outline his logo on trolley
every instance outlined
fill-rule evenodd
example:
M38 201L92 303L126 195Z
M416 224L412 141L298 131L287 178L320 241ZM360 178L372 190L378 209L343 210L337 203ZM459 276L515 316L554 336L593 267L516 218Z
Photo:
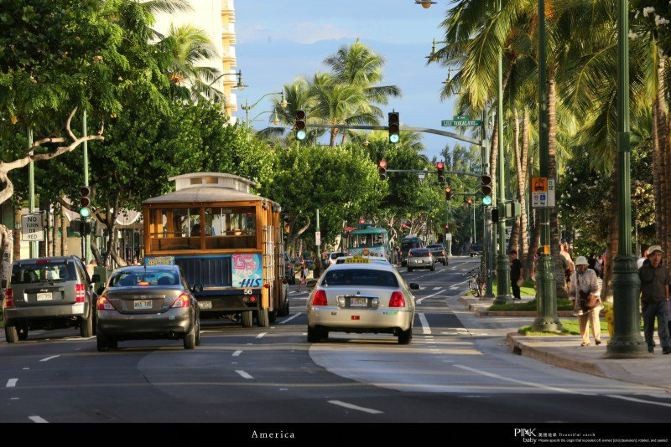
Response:
M262 271L261 256L258 254L238 254L232 256L232 284L239 287L262 287Z

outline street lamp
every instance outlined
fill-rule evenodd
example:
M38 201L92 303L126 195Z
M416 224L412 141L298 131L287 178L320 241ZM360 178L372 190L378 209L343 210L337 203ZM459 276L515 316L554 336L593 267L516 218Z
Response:
M618 59L617 82L617 170L616 178L618 179L617 200L619 221L618 226L618 253L614 260L613 269L613 290L614 336L608 343L606 356L610 358L625 358L652 357L645 351L645 344L641 337L639 326L640 319L639 302L640 281L636 270L636 258L632 256L631 233L631 187L629 105L629 47L628 39L629 25L628 20L629 4L628 0L618 0Z
M241 90L248 86L243 83L241 70L237 70L239 71L229 72L223 73L218 76L212 81L208 84L208 87L210 87L216 82L220 79L225 76L234 75L237 77L237 84L233 87Z
M436 4L436 2L435 1L427 0L415 0L415 4L418 4L422 6L422 8L426 9L430 8L432 4Z
M256 101L250 105L247 100L247 97L245 100L245 104L240 105L240 108L245 111L245 121L248 126L249 124L249 111L255 107L266 97L272 95L281 95L281 99L279 103L280 106L283 110L287 108L288 104L285 97L284 91L279 92L273 92L267 93L262 96Z
M274 110L269 110L261 112L258 114L253 118L252 118L251 122L255 122L257 118L258 118L264 114L268 113L272 113L273 117L271 122L274 126L278 126L280 123L279 117L277 111L277 109L272 109Z

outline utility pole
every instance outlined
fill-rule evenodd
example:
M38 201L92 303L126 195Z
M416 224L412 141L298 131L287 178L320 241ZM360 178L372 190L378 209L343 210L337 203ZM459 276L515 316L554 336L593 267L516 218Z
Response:
M629 30L628 17L629 7L628 0L618 0L618 60L617 83L617 169L618 188L617 201L619 221L618 230L618 253L614 260L613 273L614 309L614 337L608 342L606 358L629 358L652 357L645 349L645 343L640 335L639 324L640 320L639 301L640 282L636 267L636 260L631 251L631 188L629 104L629 59L628 34Z
M87 219L83 216L80 216L83 222L82 226L85 234L84 241L84 259L87 264L90 262L91 256L91 237L90 232L86 231L86 223ZM83 144L84 179L84 186L89 188L88 149L88 143L86 139ZM83 111L83 136L87 137L87 112L85 108Z
M550 230L550 210L547 206L540 209L541 243L542 251L538 262L537 281L539 285L537 307L537 317L532 326L535 331L546 332L560 332L562 327L557 314L556 290L550 246L551 241ZM539 52L539 132L540 170L540 177L549 177L549 122L547 88L547 61L544 0L538 0Z

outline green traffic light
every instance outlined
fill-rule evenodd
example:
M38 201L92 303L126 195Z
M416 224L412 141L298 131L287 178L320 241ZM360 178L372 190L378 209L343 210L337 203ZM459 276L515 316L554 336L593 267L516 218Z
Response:
M488 206L492 204L492 200L491 196L487 195L482 198L482 204L486 206Z
M395 144L399 142L399 138L400 139L398 134L392 134L390 135L389 136L389 140L390 142Z
M80 207L79 213L82 218L86 218L90 217L91 213L90 209L87 207L82 207L81 209Z
M306 138L306 134L305 130L298 130L296 133L296 138L301 141L305 139Z

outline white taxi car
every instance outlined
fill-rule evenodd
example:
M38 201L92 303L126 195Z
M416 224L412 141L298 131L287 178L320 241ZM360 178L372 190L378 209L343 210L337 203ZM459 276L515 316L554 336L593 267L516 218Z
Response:
M407 344L411 342L415 308L414 297L410 291L419 289L418 284L412 283L408 285L395 268L390 264L374 262L362 257L353 257L340 264L332 265L324 272L311 293L307 304L308 328L307 342L317 342L328 337L329 332L366 333L389 333L398 336L398 344Z

